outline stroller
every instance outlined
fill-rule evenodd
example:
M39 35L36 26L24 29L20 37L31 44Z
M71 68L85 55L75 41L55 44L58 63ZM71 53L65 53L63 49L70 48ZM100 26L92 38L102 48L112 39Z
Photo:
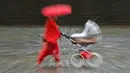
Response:
M100 66L103 62L103 58L100 54L93 52L89 50L85 50L81 48L78 48L79 52L78 50L78 53L73 54L71 58L71 63L74 67L79 68L83 66L89 66L95 68ZM74 41L70 36L62 33L60 34L65 37L71 41ZM79 44L75 44L75 45L81 47L85 45Z

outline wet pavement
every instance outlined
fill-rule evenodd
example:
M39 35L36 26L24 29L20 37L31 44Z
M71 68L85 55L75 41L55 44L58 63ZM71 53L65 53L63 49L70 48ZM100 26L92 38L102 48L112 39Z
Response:
M41 45L41 39L40 35L43 31L44 30L40 27L32 27L28 28L18 27L0 27L0 73L130 73L130 28L112 27L107 27L103 26L102 28L101 26L103 33L103 38L102 42L98 43L94 45L90 46L91 50L100 54L103 56L104 62L100 67L96 68L85 67L81 68L78 69L72 66L70 62L70 56L71 56L73 51L70 50L73 48L75 48L75 46L70 46L71 42L63 37L59 40L62 54L62 61L65 66L62 68L57 69L52 66L48 67L47 64L49 64L48 60L46 59L42 65L46 65L44 68L44 66L36 68L31 67L36 63L36 58L37 54L40 49ZM78 27L63 27L62 26L61 31L68 34L71 34L75 32L81 32L82 30L82 28ZM63 51L63 49L67 49L69 51Z

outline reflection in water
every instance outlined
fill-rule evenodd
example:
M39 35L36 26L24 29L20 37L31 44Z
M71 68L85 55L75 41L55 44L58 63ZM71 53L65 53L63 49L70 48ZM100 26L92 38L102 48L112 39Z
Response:
M54 67L39 67L36 69L36 73L60 73L58 69Z
M101 73L97 70L99 69L87 68L75 68L73 67L69 68L65 67L61 68L49 67L39 67L36 69L36 73Z

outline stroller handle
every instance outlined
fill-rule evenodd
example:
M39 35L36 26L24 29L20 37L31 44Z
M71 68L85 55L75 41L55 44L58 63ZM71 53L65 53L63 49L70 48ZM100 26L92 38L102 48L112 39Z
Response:
M65 37L71 41L75 42L73 39L73 38L66 34L62 33L60 34ZM75 45L80 47L84 45L77 43L75 43L77 44L72 43Z
M69 35L62 33L60 34L65 37L71 41L73 41L74 43L74 41ZM77 43L74 45L80 46L81 46L81 45Z
M72 38L68 35L61 32L61 35L67 38L67 39L71 39Z

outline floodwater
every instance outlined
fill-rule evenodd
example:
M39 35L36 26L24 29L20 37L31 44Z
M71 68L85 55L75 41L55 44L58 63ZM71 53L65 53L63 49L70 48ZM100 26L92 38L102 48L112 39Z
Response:
M36 62L36 58L37 54L40 49L41 45L41 39L40 35L43 31L44 30L40 27L31 27L27 28L21 27L0 27L0 73L130 73L130 28L112 27L113 26L109 27L103 26L101 28L103 32L103 38L102 42L96 44L91 46L91 50L94 52L98 53L103 56L104 63L99 67L97 68L86 67L78 68L73 67L70 62L70 57L73 53L70 51L62 51L64 49L70 50L73 48L75 48L75 46L70 45L71 43L70 41L63 37L59 40L60 44L60 46L62 54L62 58L61 58L64 65L64 67L57 69L55 67L51 66L44 66L45 64L49 64L49 63L46 58L41 67L33 68L33 66ZM82 31L82 27L63 27L62 26L61 31L68 34L71 34L75 32L80 32Z

